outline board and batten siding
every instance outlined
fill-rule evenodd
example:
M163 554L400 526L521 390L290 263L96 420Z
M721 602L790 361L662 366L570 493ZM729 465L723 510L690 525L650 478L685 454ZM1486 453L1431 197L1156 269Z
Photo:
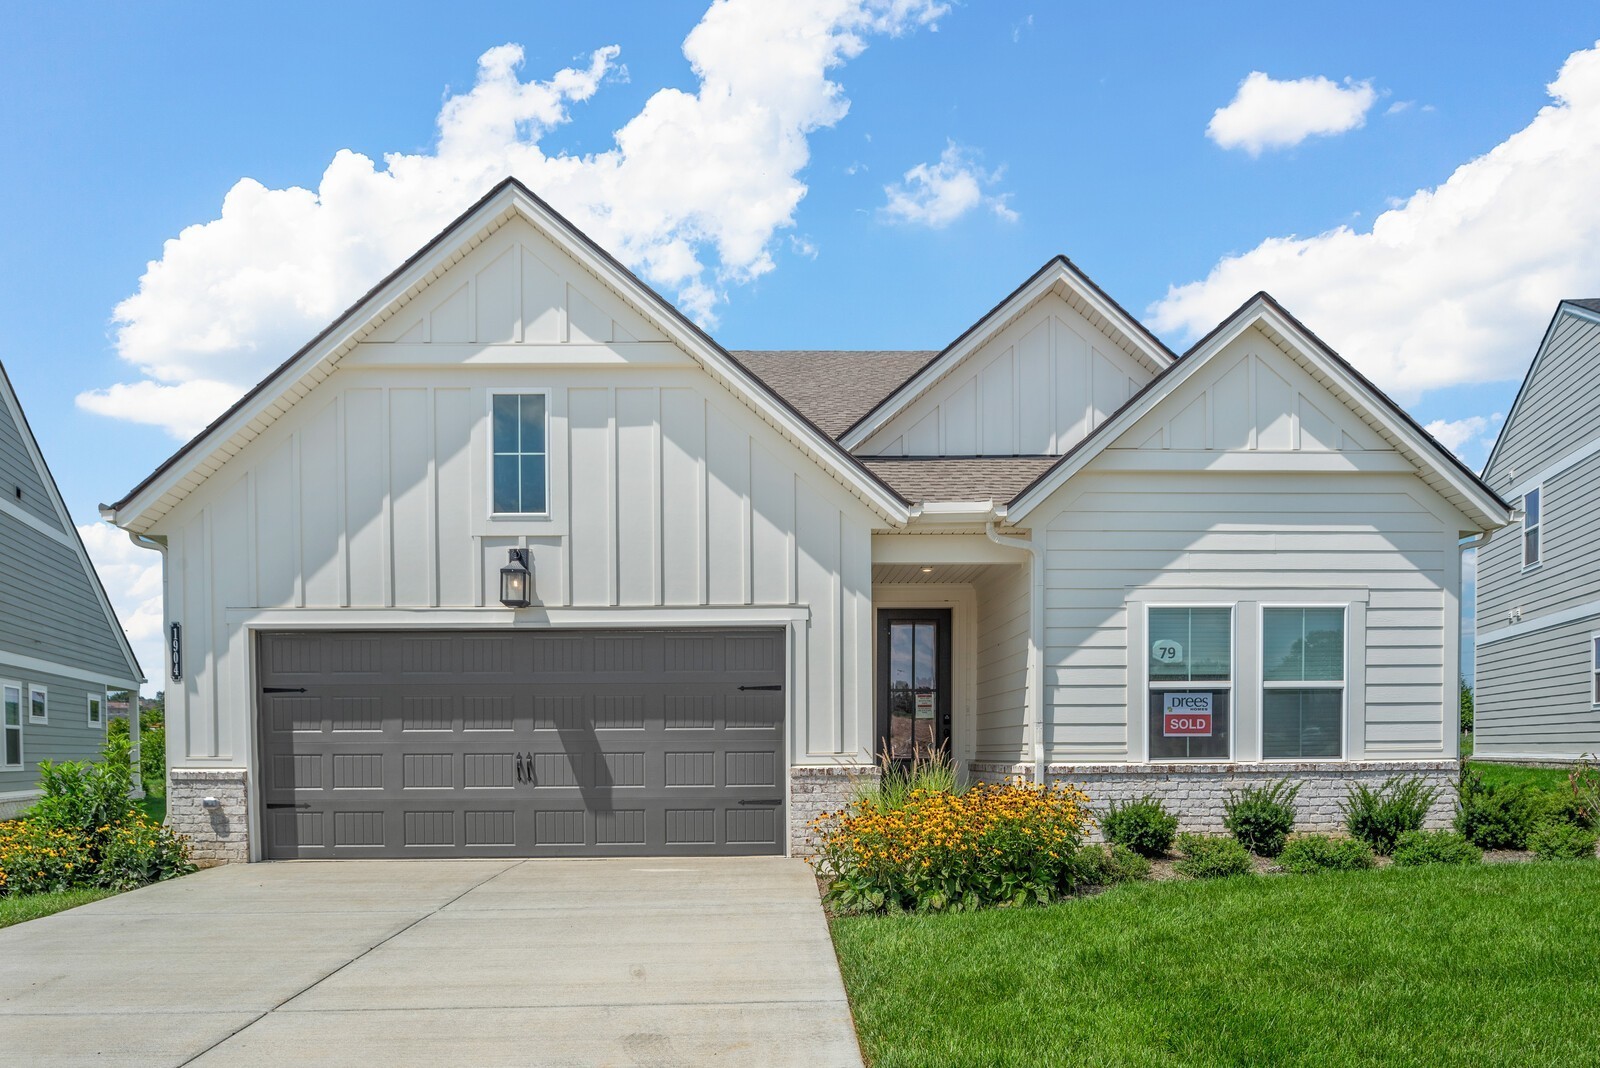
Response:
M1060 455L1079 442L1151 378L1151 373L1056 295L1043 298L870 437L859 450L864 455L947 456L1000 455Z

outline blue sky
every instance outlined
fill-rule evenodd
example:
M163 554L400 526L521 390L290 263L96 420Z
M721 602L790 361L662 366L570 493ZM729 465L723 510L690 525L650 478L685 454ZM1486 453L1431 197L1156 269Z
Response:
M605 216L599 235L732 348L941 347L1049 257L1062 251L1178 349L1258 287L1270 290L1477 466L1557 299L1600 295L1600 212L1592 192L1600 151L1600 11L1578 4L1458 4L1446 17L1420 5L1105 5L849 0L708 4L656 2L419 5L11 5L0 16L1 355L77 521L85 524L171 452L185 434L282 358L510 166L581 222L632 204L652 208L645 224ZM151 582L140 557L90 536L131 632L149 630ZM669 110L723 124L720 157L671 136ZM784 20L807 19L829 48L773 51ZM351 164L338 196L324 174L342 149L376 161ZM385 171L386 152L410 158L410 184ZM706 73L734 89L720 104L702 86ZM456 100L445 126L459 147L440 149L441 109ZM696 72L683 44L703 21ZM1323 115L1321 134L1293 129L1312 110ZM748 118L750 108L775 114L779 134ZM1253 71L1266 77L1258 97L1240 88ZM386 204L424 205L393 221ZM559 182L563 156L580 164Z

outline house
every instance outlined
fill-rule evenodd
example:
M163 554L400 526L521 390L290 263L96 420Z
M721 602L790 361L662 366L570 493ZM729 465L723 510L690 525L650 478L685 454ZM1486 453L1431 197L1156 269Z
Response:
M1538 348L1485 467L1484 480L1517 508L1517 535L1493 539L1477 553L1477 578L1475 755L1490 759L1572 760L1600 751L1600 561L1589 539L1600 529L1600 299L1561 301Z
M1454 783L1460 537L1504 526L1509 507L1267 295L1255 296L1180 359L1064 258L1054 258L944 349L934 352L728 352L515 180L486 196L104 514L165 554L166 605L175 658L167 691L171 818L209 859L388 856L805 853L810 818L842 804L881 752L898 761L944 746L968 777L1071 778L1100 798L1161 791L1197 826L1216 826L1226 787L1289 775L1301 783L1304 821L1329 824L1349 783L1403 773Z
M17 816L38 798L38 762L99 759L104 744L108 689L137 689L144 678L45 462L5 369L0 366L0 734L0 820Z

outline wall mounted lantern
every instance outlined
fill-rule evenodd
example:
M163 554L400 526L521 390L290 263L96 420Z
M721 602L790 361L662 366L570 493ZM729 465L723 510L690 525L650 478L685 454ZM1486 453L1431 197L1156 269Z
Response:
M500 600L503 605L512 608L527 608L531 602L531 588L532 576L528 564L529 558L527 548L511 548L507 565L500 570Z

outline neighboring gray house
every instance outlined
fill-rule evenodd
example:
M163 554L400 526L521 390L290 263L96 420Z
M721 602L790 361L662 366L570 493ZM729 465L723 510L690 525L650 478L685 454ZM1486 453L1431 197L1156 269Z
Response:
M1489 541L1478 553L1475 754L1488 758L1571 759L1600 751L1600 552L1595 541L1600 533L1600 299L1574 299L1560 302L1483 471L1486 482L1519 510L1520 525Z
M142 674L41 453L4 368L0 366L0 819L18 814L37 798L38 761L97 759L104 743L108 689L139 689Z
M517 182L507 181L488 194L103 515L165 551L165 606L182 671L166 685L170 817L205 860L293 857L619 855L805 852L808 818L841 804L885 748L898 760L944 746L965 775L1084 781L1095 798L1164 791L1190 826L1216 828L1227 788L1287 775L1300 782L1303 825L1328 829L1351 782L1419 773L1449 792L1455 777L1461 538L1509 523L1510 509L1356 371L1263 293L1252 298L1180 359L1063 257L1053 258L940 352L729 352Z

